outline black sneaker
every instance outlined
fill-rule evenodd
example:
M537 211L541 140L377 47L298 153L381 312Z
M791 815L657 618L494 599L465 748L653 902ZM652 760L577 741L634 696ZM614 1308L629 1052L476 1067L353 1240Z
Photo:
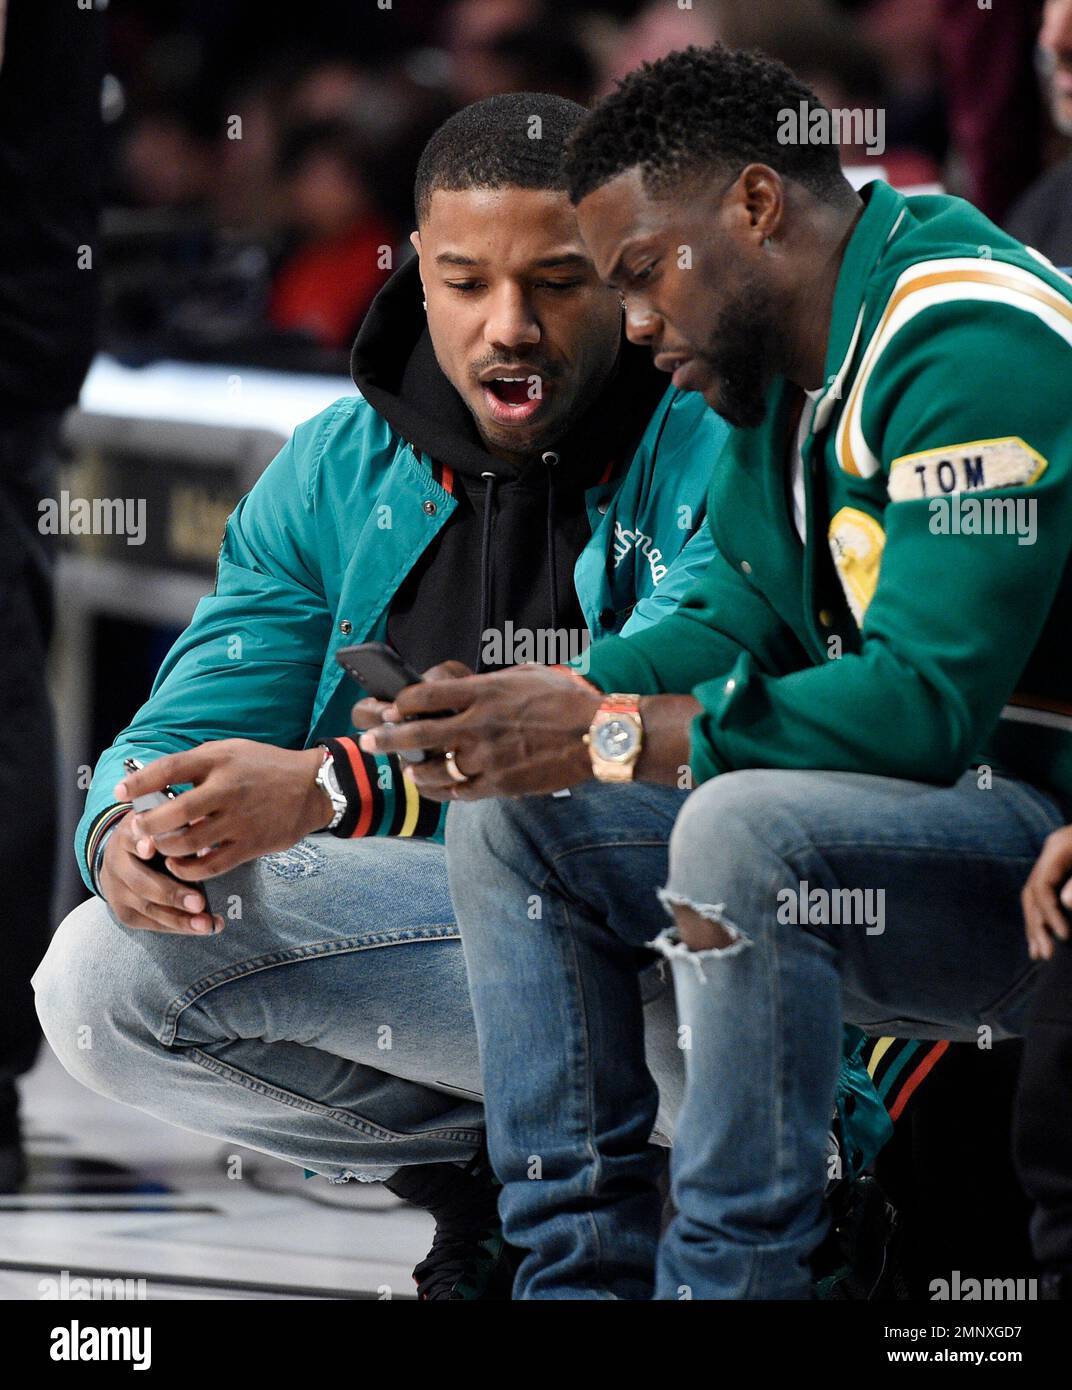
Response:
M907 1299L909 1294L900 1259L900 1232L898 1215L872 1176L865 1175L840 1185L827 1199L831 1212L831 1231L812 1257L813 1293L819 1299L829 1301L899 1301Z
M402 1167L384 1186L404 1200L429 1212L437 1222L435 1234L429 1254L415 1267L413 1274L419 1300L464 1300L509 1301L521 1253L505 1242L497 1211L498 1185L482 1152L463 1168L450 1163Z
M417 1287L418 1299L422 1301L443 1299L458 1300L511 1301L515 1273L520 1262L520 1253L505 1242L500 1226L480 1237L469 1233L454 1233L437 1222L437 1229L429 1255L414 1268L413 1277Z

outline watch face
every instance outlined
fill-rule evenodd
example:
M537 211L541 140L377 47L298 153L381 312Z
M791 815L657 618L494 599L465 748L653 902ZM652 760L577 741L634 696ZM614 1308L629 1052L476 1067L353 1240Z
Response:
M593 735L593 742L599 757L612 761L623 761L629 757L638 746L638 732L632 721L614 718L600 725Z

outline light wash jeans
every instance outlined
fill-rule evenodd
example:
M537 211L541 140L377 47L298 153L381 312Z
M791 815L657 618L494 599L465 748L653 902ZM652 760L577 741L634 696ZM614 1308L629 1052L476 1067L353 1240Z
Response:
M484 1071L490 1157L504 1188L499 1202L507 1240L529 1251L517 1274L516 1298L647 1298L653 1292L660 1207L647 1137L657 1099L644 1060L633 952L653 938L672 963L688 1080L672 1154L673 1221L659 1247L655 1296L666 1300L804 1298L810 1294L809 1257L824 1235L824 1158L845 1020L871 1033L987 1042L1020 1033L1036 970L1027 958L1018 894L1045 838L1064 819L1056 803L1026 784L999 778L982 790L973 772L948 788L850 774L756 770L720 775L689 795L654 786L579 786L570 797L456 803L446 821L451 884L465 948ZM720 950L688 951L666 919L675 901L720 921L732 941Z
M431 842L383 839L348 841L321 834L210 881L214 910L232 918L218 937L183 936L123 928L100 898L79 905L62 923L33 979L40 1022L57 1057L73 1076L95 1091L180 1126L291 1161L333 1179L383 1180L404 1164L469 1160L485 1137L479 1062L463 957L448 890L444 848ZM666 1096L665 1133L680 1102L684 1079L671 988L661 961L646 970L652 1061Z

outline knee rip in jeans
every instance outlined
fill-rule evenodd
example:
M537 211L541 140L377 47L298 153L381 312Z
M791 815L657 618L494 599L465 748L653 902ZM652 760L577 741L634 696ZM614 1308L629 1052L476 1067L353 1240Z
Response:
M663 930L649 945L670 960L688 959L693 962L701 979L705 978L703 968L704 961L740 954L754 944L725 913L725 904L697 904L684 896L665 889L658 889L658 898L675 924Z

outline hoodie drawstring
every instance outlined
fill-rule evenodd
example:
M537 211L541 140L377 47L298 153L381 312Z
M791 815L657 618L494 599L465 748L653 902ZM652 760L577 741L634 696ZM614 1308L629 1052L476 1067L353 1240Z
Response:
M481 594L478 648L474 669L479 674L483 669L483 652L485 639L491 616L492 599L491 590L491 544L494 519L495 488L498 480L497 475L489 471L480 475L485 481L484 509L481 548ZM559 454L548 450L541 457L548 470L548 489L546 519L548 574L551 624L552 631L557 632L559 624L557 573L557 557L555 531L555 467L559 461Z
M559 461L559 455L551 450L542 454L542 459L548 470L548 490L546 519L550 606L552 631L557 633L559 624L558 617L557 564L555 533L555 475L554 470Z
M493 520L494 496L497 475L490 472L484 472L480 475L485 481L485 489L481 552L481 599L477 656L474 668L477 674L483 670L483 653L486 634L491 614L491 540Z

